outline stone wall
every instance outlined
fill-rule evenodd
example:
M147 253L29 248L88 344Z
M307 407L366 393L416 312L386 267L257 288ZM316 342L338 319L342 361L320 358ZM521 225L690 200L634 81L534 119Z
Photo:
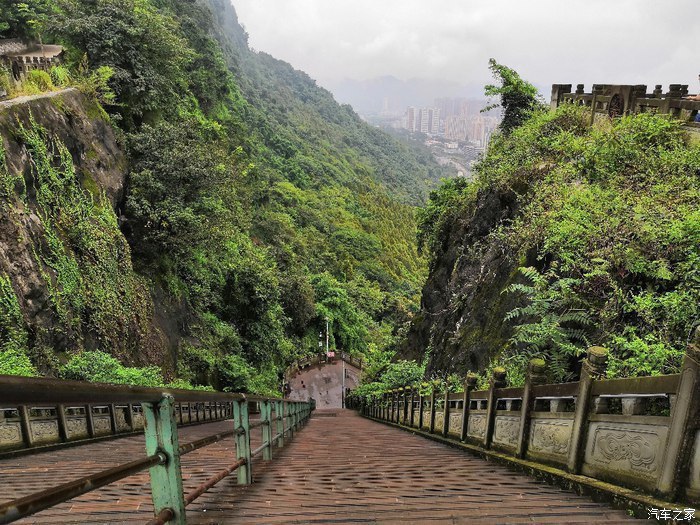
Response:
M621 85L593 84L591 92L585 92L584 84L578 84L572 93L572 84L553 84L550 105L552 110L564 103L570 103L591 108L591 121L605 116L610 117L619 116L635 113L654 113L667 114L685 122L691 132L695 134L700 130L700 123L695 122L700 106L700 100L694 100L688 99L689 93L688 85L672 84L665 91L662 85L656 85L654 90L647 92L647 85Z
M291 390L288 396L289 400L306 401L310 399L315 399L317 409L341 408L343 404L343 370L345 370L345 385L346 391L355 389L359 384L362 370L339 359L331 363L323 363L312 365L297 371L293 375L286 377Z

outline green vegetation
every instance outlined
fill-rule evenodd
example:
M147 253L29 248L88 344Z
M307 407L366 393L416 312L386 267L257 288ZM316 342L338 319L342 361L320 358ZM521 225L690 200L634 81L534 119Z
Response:
M516 266L523 266L515 284L504 283L504 294L519 298L520 304L505 317L515 334L504 348L496 349L492 366L505 365L513 384L522 383L528 358L538 356L547 359L553 380L571 379L578 358L589 343L608 347L611 351L610 376L654 375L677 372L687 342L698 321L700 298L700 178L700 147L690 144L679 123L663 116L642 114L589 124L590 112L580 107L564 106L553 112L535 111L522 125L496 137L483 161L478 165L476 179L471 185L452 181L433 193L419 228L434 260L455 221L472 216L482 196L494 192L515 196L516 219L501 224L480 242L496 245Z
M428 184L443 173L430 157L364 124L348 106L340 106L308 76L267 55L248 50L246 36L228 2L177 0L70 0L27 3L40 15L50 13L42 34L67 48L67 65L31 80L45 87L75 85L104 107L126 144L130 169L125 209L127 246L106 201L85 191L90 177L79 186L65 147L36 127L21 132L36 167L37 203L46 233L46 250L36 255L50 270L46 276L54 308L75 356L65 366L39 356L40 369L74 378L155 384L176 376L189 384L273 394L278 388L280 371L290 362L316 351L318 332L330 321L331 347L357 355L388 351L418 308L420 290L426 274L426 262L415 246L415 206L424 200ZM140 342L153 335L151 300L156 297L155 313L162 307L175 317L167 335L176 341L177 361L171 370L120 368L108 355L130 364L160 364L169 357L140 354ZM5 36L24 36L33 31L26 19L13 19L2 29ZM5 182L0 191L15 186Z
M502 108L502 120L499 127L505 136L514 129L522 125L533 112L544 109L544 105L540 99L537 89L531 84L520 77L516 71L498 63L493 59L489 59L489 67L494 77L501 85L488 84L485 88L485 95L489 97L500 96L500 103L490 104L481 111L485 112L498 107Z

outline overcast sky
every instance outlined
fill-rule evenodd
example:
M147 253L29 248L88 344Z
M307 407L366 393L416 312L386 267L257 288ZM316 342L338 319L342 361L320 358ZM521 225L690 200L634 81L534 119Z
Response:
M585 83L588 91L591 83L649 84L688 83L692 92L697 92L700 69L700 0L433 0L232 0L250 37L250 45L257 50L265 51L305 71L322 85L330 88L344 78L365 80L389 74L404 80L414 78L438 79L480 86L490 80L487 63L490 56L517 70L523 77L539 86L547 86L553 83Z

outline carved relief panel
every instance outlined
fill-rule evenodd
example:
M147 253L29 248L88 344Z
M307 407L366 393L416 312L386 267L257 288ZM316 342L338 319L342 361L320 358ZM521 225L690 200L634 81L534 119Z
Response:
M45 421L31 421L31 431L34 442L38 443L55 442L59 441L58 420L47 420Z
M534 419L531 424L528 449L533 452L537 452L554 455L559 455L565 458L568 454L573 424L573 420L547 419Z
M22 444L22 440L21 427L19 422L5 422L0 425L0 448L7 448L16 446Z
M590 425L584 463L606 470L644 478L653 479L658 477L662 454L665 446L668 428L664 426L633 424L620 424L601 422L595 422Z
M469 416L468 427L467 432L468 436L478 438L482 438L485 436L486 426L486 416L479 414L474 414Z
M493 438L493 442L499 444L509 446L515 446L518 440L520 424L520 418L513 416L496 416L495 421Z
M450 434L460 435L462 427L462 413L460 409L459 412L455 413L454 412L450 413L449 429L448 430Z

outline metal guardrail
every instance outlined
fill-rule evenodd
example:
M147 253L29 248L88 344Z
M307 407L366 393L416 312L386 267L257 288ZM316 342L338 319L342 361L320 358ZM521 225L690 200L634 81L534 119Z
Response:
M545 364L543 360L532 360L524 388L506 388L505 370L495 371L488 390L475 391L476 377L467 376L463 393L449 393L439 382L390 390L370 400L349 399L349 405L360 410L365 416L467 443L482 451L493 450L503 456L553 466L565 472L582 475L663 498L667 501L682 501L695 505L700 504L700 328L688 348L680 374L662 376L605 380L607 350L592 346L583 364L580 381L561 384L544 384Z
M82 382L0 376L0 398L3 406L82 406L102 404L113 407L121 404L126 406L141 405L143 412L146 448L144 457L22 498L0 504L0 524L9 523L150 468L151 489L155 515L150 524L186 524L185 507L228 475L237 472L239 484L250 484L252 480L252 459L261 454L266 462L272 459L274 446L283 446L285 436L292 435L309 417L315 406L314 401L300 402L231 393L202 392L183 390L129 387ZM184 494L180 461L181 456L231 436L235 437L236 460L189 494ZM219 409L222 416L233 416L232 429L179 446L177 425L183 418L183 403L189 407L195 403L203 403L212 409ZM250 431L259 427L262 431L262 445L253 451L250 445ZM259 406L260 420L252 425L249 416L249 406L252 401Z

